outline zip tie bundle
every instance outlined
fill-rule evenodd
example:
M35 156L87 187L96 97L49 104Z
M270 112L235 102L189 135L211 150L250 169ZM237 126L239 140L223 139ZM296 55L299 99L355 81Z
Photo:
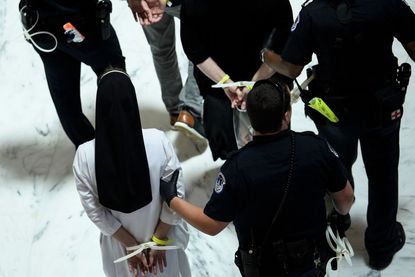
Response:
M160 250L171 250L180 249L180 247L176 246L158 246L156 242L150 241L152 242L146 242L135 246L129 247L126 248L127 251L133 251L133 252L122 257L114 261L114 263L118 263L126 260L141 253L143 251L147 249Z
M300 86L301 88L298 87L298 86L294 88L291 92L291 104L296 103L301 95L301 90L304 90L315 78L315 74L312 74L309 78L303 81Z
M326 273L325 277L333 277L338 276L338 272L340 267L340 264L344 257L347 263L352 267L352 262L351 258L355 255L352 247L350 243L346 237L340 238L338 231L335 236L332 229L329 225L326 230L326 237L328 244L332 250L336 253L336 256L331 258L327 263L326 268ZM331 266L331 262L336 259L337 261L337 269L333 270Z
M54 36L51 32L43 31L39 31L31 34L30 32L35 28L39 20L39 14L37 10L36 12L36 20L34 24L28 29L27 29L23 26L22 25L23 30L23 34L26 40L29 41L40 51L47 53L53 52L57 47L58 45L58 41L55 35ZM46 49L41 47L34 41L33 37L37 36L38 35L43 35L41 34L51 36L54 41L55 45L50 49ZM23 6L20 11L21 14L26 7L27 9L27 6Z

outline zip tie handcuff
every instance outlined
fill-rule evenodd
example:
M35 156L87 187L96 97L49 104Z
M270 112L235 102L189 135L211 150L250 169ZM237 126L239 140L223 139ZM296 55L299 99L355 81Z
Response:
M340 264L344 256L347 263L352 267L352 262L351 258L355 255L352 247L350 243L346 237L340 238L338 230L335 235L330 225L328 225L325 233L327 241L329 246L337 255L328 260L326 267L326 273L325 277L337 276L337 271L339 270ZM332 269L331 262L336 259L337 261L337 269L335 270Z
M176 246L160 246L156 243L152 241L150 242L146 242L135 246L129 247L126 248L127 251L134 251L126 255L115 260L114 259L114 263L118 263L126 260L141 253L143 251L147 249L160 250L171 250L180 249L180 247Z

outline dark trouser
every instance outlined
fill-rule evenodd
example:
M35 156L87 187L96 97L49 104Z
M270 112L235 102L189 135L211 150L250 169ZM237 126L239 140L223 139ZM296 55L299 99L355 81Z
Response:
M237 150L236 139L235 139L233 123L233 111L231 107L230 102L222 90L216 90L211 93L204 94L204 105L203 124L212 154L214 160L220 159L226 159L228 154L233 151Z
M244 277L266 277L270 276L293 277L320 277L324 275L326 264L330 257L334 255L329 248L323 236L319 241L303 239L296 241L284 243L283 241L273 242L268 244L261 249L249 250L242 250L240 247L235 254L235 262Z
M79 43L67 43L58 36L59 40L57 49L50 53L44 53L35 48L43 62L50 93L61 123L65 131L69 138L77 147L81 144L94 138L94 128L82 112L80 92L80 84L81 62L90 66L98 76L107 68L111 66L125 70L125 61L114 29L111 26L111 35L109 39L104 41L93 36L87 36L83 42ZM41 39L35 38L37 43L42 44Z
M376 254L378 249L386 249L396 241L396 219L398 204L398 175L399 153L399 140L400 120L396 120L385 127L372 128L366 127L364 120L366 117L364 113L355 112L349 120L343 122L338 126L329 123L316 125L320 135L326 138L338 153L346 168L349 174L350 180L353 180L352 175L352 167L357 157L357 152L358 142L360 140L362 156L368 179L369 194L367 216L368 227L366 231L365 241L367 250L369 254Z

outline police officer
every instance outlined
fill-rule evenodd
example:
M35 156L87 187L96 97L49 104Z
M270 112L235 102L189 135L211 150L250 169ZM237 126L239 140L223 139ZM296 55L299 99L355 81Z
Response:
M246 276L301 276L306 273L317 277L323 271L322 266L327 259L327 253L323 237L327 224L324 196L328 190L338 212L343 215L348 213L353 200L353 191L346 177L346 171L336 153L325 140L309 132L299 133L289 130L291 110L288 86L266 80L257 82L247 98L247 112L255 131L253 140L230 157L222 167L216 181L211 198L203 210L177 197L175 181L161 181L161 194L170 207L196 228L211 235L215 235L225 228L230 222L234 222L239 242L239 255L242 259L242 270Z
M368 226L365 235L365 245L369 255L369 264L373 269L382 270L390 264L395 253L401 249L406 241L402 225L396 221L398 196L399 132L407 83L410 73L410 68L408 64L398 67L396 58L391 51L394 37L398 39L413 60L415 60L415 15L404 0L315 0L305 4L293 25L291 35L282 54L283 62L274 63L273 52L267 51L264 58L276 71L292 78L297 77L305 65L309 63L314 52L317 56L319 63L314 69L316 79L309 85L310 95L303 93L303 100L308 101L314 97L320 97L331 109L339 121L329 120L307 107L306 111L314 121L320 134L327 139L339 154L348 171L349 180L353 181L351 169L357 157L357 147L360 140L363 160L369 183L369 201L367 213Z
M77 147L81 144L94 138L94 129L82 111L80 93L80 82L81 62L90 66L98 76L112 68L125 71L125 59L122 54L116 34L109 21L112 8L110 0L21 0L19 6L26 39L32 44L42 60L50 92L61 123L69 138ZM128 77L126 81L130 82Z

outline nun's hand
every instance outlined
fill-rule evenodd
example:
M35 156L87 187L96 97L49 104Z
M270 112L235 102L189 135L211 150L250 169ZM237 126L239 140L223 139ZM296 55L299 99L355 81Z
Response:
M160 274L161 273L163 273L165 268L167 267L167 263L166 254L164 250L157 250L151 249L149 252L149 268L152 273L156 275L157 275L159 269Z
M179 169L176 169L173 173L170 179L170 181L165 181L161 179L160 180L160 192L161 196L166 203L170 206L170 201L175 197L177 197L177 183L180 171Z

